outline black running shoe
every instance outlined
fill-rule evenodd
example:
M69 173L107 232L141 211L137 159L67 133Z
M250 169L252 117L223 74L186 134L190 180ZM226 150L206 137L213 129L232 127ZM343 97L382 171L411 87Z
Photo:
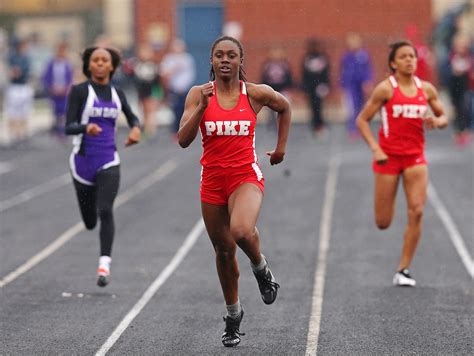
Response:
M99 287L103 287L107 286L107 285L109 282L108 277L101 275L98 276L97 284Z
M268 268L268 262L264 269L258 272L254 272L255 277L256 277L262 300L266 304L272 304L275 300L277 296L278 289L280 286L276 281L270 269Z
M246 334L239 331L240 326L244 313L242 308L240 315L235 318L229 316L223 317L226 324L225 330L222 336L222 342L225 347L233 347L237 346L240 342L240 337Z
M97 269L98 276L97 285L101 287L105 287L109 282L110 273L110 269L105 267L106 266L99 266L98 271Z

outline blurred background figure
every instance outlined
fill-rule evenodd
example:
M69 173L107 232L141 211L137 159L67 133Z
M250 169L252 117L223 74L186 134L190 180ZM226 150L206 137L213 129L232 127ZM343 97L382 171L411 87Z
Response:
M68 45L64 41L57 46L55 55L47 64L42 77L43 88L50 99L55 120L51 129L52 134L61 139L65 137L65 119L67 99L68 92L73 82L73 65L67 57Z
M30 61L27 55L27 41L23 40L14 40L12 52L8 58L9 76L9 83L6 89L4 100L4 108L5 116L8 121L11 141L16 142L22 141L28 137L28 119L32 112L34 92L32 87L29 82L31 66Z
M274 90L284 94L293 86L293 81L291 69L284 48L280 46L274 46L269 52L268 58L265 61L262 66L261 77L261 83L268 85L274 89Z
M352 140L360 138L360 134L355 124L357 116L363 107L365 100L372 88L373 84L373 73L371 61L368 51L364 49L361 36L356 33L349 33L346 38L346 51L343 55L341 62L341 69L340 80L344 93L344 98L348 112L347 125L348 138Z
M429 47L426 45L424 40L422 39L416 24L411 23L405 27L406 39L410 41L413 45L417 52L418 57L417 60L417 65L416 76L423 80L432 82L433 78L434 57Z
M472 125L472 118L470 98L469 88L474 64L474 55L470 49L469 37L461 33L455 36L453 40L452 50L449 59L450 74L449 76L448 87L454 111L455 143L459 146L464 146L470 142L470 129Z
M30 64L30 73L29 82L32 86L36 97L44 97L48 93L43 92L42 77L44 69L48 62L54 55L52 48L44 42L41 34L37 32L32 32L27 38L28 43L26 53L28 57Z
M310 123L313 134L316 137L323 133L325 125L322 114L323 106L323 99L329 94L329 81L330 69L328 57L322 48L321 43L315 39L309 39L306 44L306 51L304 55L302 67L302 85L304 90L308 96L312 114Z
M143 111L143 117L144 133L146 138L151 138L155 136L157 128L155 114L159 104L159 100L163 98L163 90L160 79L158 63L155 61L153 49L149 45L143 44L139 46L137 57L133 58L128 62L127 66L131 75L137 91L139 101Z
M288 98L289 96L289 91L293 85L293 79L290 65L287 58L285 50L282 46L278 45L270 49L268 57L262 65L260 83L268 85ZM276 123L275 120L277 116L277 112L272 112L272 118L268 123L268 127L274 128Z
M3 97L4 91L8 83L8 69L7 62L8 54L7 56L8 50L8 37L7 33L4 29L0 28L0 103L4 102L3 101Z
M468 110L467 111L470 122L471 138L471 143L472 141L472 133L474 130L474 62L473 53L471 50L471 67L469 75L469 89L467 97L467 106Z
M173 111L174 115L174 123L172 127L174 140L179 128L179 122L184 110L185 101L187 93L194 83L196 76L196 71L194 58L186 50L186 46L183 40L176 38L171 43L169 51L163 58L160 67L160 74L164 84L167 100Z
M450 54L452 50L453 40L455 36L459 31L463 14L469 9L469 5L467 1L465 4L455 5L443 15L436 25L433 35L436 59L436 64L438 75L438 79L443 86L448 87L451 75L450 70Z

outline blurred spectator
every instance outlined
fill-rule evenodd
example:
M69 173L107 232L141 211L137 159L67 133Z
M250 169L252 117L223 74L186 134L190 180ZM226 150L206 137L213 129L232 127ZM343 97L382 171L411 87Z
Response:
M417 65L416 76L423 80L427 81L432 82L433 79L432 70L434 63L434 58L432 53L430 49L424 42L421 38L417 25L412 23L406 26L405 30L406 38L411 41L415 48L417 52Z
M286 56L285 50L280 46L275 46L270 50L268 58L265 61L262 66L261 75L261 83L268 85L274 89L287 97L289 96L288 90L292 88L293 82L291 68ZM268 123L268 128L275 128L277 113L272 111L272 119Z
M131 75L136 88L139 100L143 110L144 130L146 137L150 138L156 136L156 127L155 114L158 106L158 102L163 96L163 89L160 82L159 70L158 65L154 59L154 53L152 47L145 45L141 45L138 50L137 57L132 59L127 62L127 66L128 70Z
M262 66L261 77L261 83L268 85L274 89L274 90L284 94L288 90L292 87L293 83L291 68L287 59L285 51L281 46L276 46L270 50L268 58L265 61Z
M470 122L470 125L471 135L474 130L474 61L471 51L471 67L469 75L469 89L467 97L467 111Z
M346 104L349 114L347 121L347 126L348 134L350 139L357 139L361 136L355 124L356 119L364 104L365 98L372 89L372 85L373 75L371 62L369 54L366 50L362 48L362 39L359 34L353 33L349 33L346 39L347 49L342 58L341 63L341 71L340 80L345 96Z
M7 55L8 51L8 37L6 31L0 27L0 100L4 99L3 98L3 93L8 83Z
M183 40L179 39L174 39L171 44L169 53L166 54L163 59L160 68L160 73L164 82L167 98L174 113L174 120L173 131L175 135L178 132L180 119L183 113L187 93L194 83L196 75L196 71L194 58L186 50L186 46Z
M8 59L9 73L9 84L5 92L4 103L5 116L9 123L11 138L13 142L23 140L27 137L28 131L28 119L31 114L33 106L33 89L29 83L30 73L30 62L27 53L27 42L24 40L15 40L13 44L14 49Z
M51 57L54 55L52 49L43 43L40 33L34 32L28 37L27 56L29 57L30 65L30 76L29 80L33 87L35 92L39 96L43 96L48 93L41 92L43 88L42 86L41 79L46 66Z
M438 78L440 79L442 86L447 86L450 79L449 59L452 48L453 39L459 29L461 22L461 16L466 9L467 3L456 6L445 15L441 19L437 24L433 35L434 39L436 54Z
M73 67L67 56L68 44L63 42L58 45L57 47L55 56L47 64L42 79L43 86L50 99L55 119L55 122L52 128L52 133L61 138L65 136L64 127L65 129L65 118L67 98L68 93L73 81Z
M454 122L456 133L455 144L462 146L470 142L470 129L472 117L470 117L468 103L470 79L474 63L473 55L470 51L469 44L469 38L462 34L457 34L453 41L452 51L449 58L450 74L448 88L454 108Z
M324 121L322 116L323 104L323 99L329 94L329 72L330 70L328 57L323 50L319 41L315 39L308 39L306 46L306 52L303 59L302 68L302 83L304 91L307 93L310 103L312 114L311 127L315 136L316 136L322 133L324 129Z

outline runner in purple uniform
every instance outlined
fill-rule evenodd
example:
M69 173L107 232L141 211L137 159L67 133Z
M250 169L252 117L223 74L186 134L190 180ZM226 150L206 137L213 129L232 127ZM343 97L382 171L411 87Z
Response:
M70 167L82 217L87 229L93 229L96 225L98 216L100 220L100 253L97 284L102 287L108 285L110 273L111 252L114 236L113 204L119 188L120 174L119 166L120 161L115 142L116 122L121 110L124 114L131 129L124 146L129 146L139 142L141 134L140 124L136 115L132 112L124 94L121 90L112 86L109 82L120 63L120 56L116 51L108 48L93 47L85 50L82 57L83 63L83 72L89 80L72 87L68 97L68 104L66 118L66 135L75 135L73 142L73 151L70 157Z

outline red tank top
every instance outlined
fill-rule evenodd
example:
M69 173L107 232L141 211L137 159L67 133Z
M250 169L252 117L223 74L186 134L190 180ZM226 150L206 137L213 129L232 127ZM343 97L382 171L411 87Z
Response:
M257 162L257 156L255 150L255 137L256 115L248 100L246 86L244 82L240 81L241 92L237 104L233 109L227 110L220 107L217 98L216 88L214 94L210 99L209 105L204 112L200 125L203 149L203 154L200 161L202 166L206 168L211 167L238 167Z
M427 100L422 88L422 84L418 77L413 77L417 88L416 96L408 97L403 94L394 76L390 76L389 79L393 89L393 93L392 97L388 102L384 104L381 110L382 126L379 132L379 142L382 149L385 153L393 155L414 155L423 153L424 149L424 131L423 120L425 117L428 109Z

